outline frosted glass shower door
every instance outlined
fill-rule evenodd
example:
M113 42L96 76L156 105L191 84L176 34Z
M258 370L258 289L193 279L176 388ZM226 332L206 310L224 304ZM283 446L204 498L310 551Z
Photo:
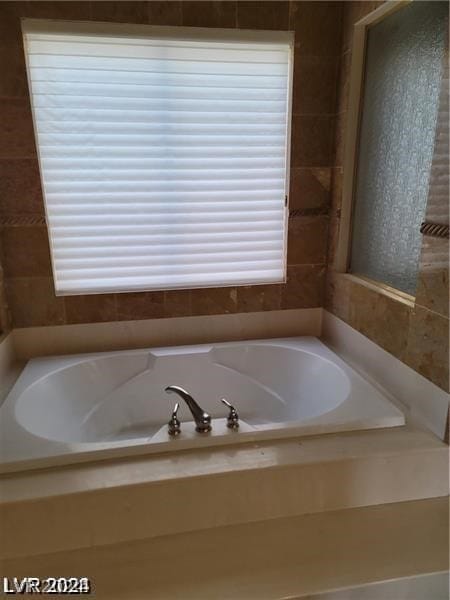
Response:
M350 268L351 272L385 283L410 294L415 295L421 240L420 225L425 213L433 149L448 16L448 3L415 1L369 28L368 33L364 80L364 91L357 161L355 200L353 220L353 236Z

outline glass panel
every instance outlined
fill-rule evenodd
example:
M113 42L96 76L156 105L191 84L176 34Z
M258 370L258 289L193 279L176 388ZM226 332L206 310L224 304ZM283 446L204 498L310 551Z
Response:
M415 1L369 29L367 45L365 84L359 147L351 262L351 271L388 284L402 291L415 295L421 239L419 228L424 216L433 151L445 38L448 19L448 4L444 2Z

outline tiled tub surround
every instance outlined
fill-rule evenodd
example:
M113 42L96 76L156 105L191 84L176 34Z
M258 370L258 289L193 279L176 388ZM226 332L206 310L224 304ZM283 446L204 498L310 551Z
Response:
M6 292L14 327L68 324L280 310L323 306L324 296L329 198L331 177L335 95L342 6L340 2L94 2L0 2L0 21L2 73L0 84L0 218L3 225L4 265ZM158 292L59 297L54 294L47 234L28 94L20 28L20 17L91 20L189 26L294 30L296 35L293 107L290 206L292 215L289 223L287 280L286 284Z
M0 504L2 531L8 542L0 547L0 555L7 557L31 555L115 543L227 525L347 508L444 496L448 493L448 446L440 442L448 401L448 395L367 339L334 317L324 314L324 335L325 343L336 344L337 353L392 402L402 401L407 421L405 426L359 431L253 442L158 454L82 463L66 468L39 469L2 475L2 496ZM74 328L81 330L88 325L54 327L67 333ZM0 359L4 349L8 356L13 349L4 341L0 347ZM234 318L236 315L224 315L200 319L210 320ZM421 419L423 397L428 399L425 418ZM6 340L13 339L18 332L26 333L28 329L16 330ZM113 328L122 323L92 325ZM424 428L422 423L430 427L437 435ZM44 339L46 329L42 329L39 336ZM48 529L49 517L54 526Z
M386 540L386 533L399 543L398 556L407 556L403 573L387 548L376 556L389 556L387 572L370 560L369 574L377 579L382 570L390 578L408 575L413 564L415 574L447 568L448 555L442 556L442 566L430 558L440 546L429 527L437 513L434 503L430 513L413 516L404 527L405 535L397 532L396 526L418 499L438 498L442 505L442 514L433 530L447 541L448 446L441 442L448 399L448 395L331 314L324 313L324 343L337 345L332 349L395 403L401 400L407 420L406 426L272 440L193 450L82 463L68 467L34 470L1 475L0 519L5 542L0 549L1 559L17 557L18 561L2 563L10 574L36 572L33 556L44 565L55 564L56 571L79 555L92 557L79 567L100 585L101 578L92 566L95 552L109 547L112 560L100 561L110 575L112 564L128 565L138 578L149 571L136 566L135 557L141 553L141 543L158 550L172 539L178 549L180 535L185 535L192 557L194 531L201 529L216 548L222 526L234 527L232 538L235 547L236 533L249 526L247 538L252 539L252 523L264 530L265 547L269 522L279 532L280 518L286 518L286 525L305 550L305 559L297 557L286 571L270 568L263 573L283 573L283 584L293 572L303 583L313 564L319 590L323 588L323 571L311 546L305 543L305 530L294 523L297 518L331 519L332 511L343 511L336 520L340 523L358 507L384 511L400 502L392 529L384 517L375 517L377 534L364 535L355 547L372 546L375 539ZM72 344L107 347L132 333L128 322L42 328L15 329L0 346L0 357L6 365L13 360L14 348L23 351L31 348L24 336L46 341L44 353L60 349L64 336ZM359 564L357 556L347 551L355 548L354 536L337 535L332 538L351 542L341 550L323 539L319 547L331 549L325 572L336 575L332 585L343 586L342 573L349 573L346 584L354 585L355 568L335 567L338 556L346 556L351 564ZM315 319L316 335L320 333L320 320L314 315L323 309L306 309L297 311L273 311L269 314L290 315L285 324L303 322L304 329ZM180 319L206 323L224 322L213 333L235 330L229 324L242 317L242 324L255 315L220 315ZM148 339L152 339L151 323L167 326L171 320L136 321L136 336L146 326ZM425 523L424 543L407 535L418 530L414 523ZM294 596L305 588L296 584L274 597ZM267 597L270 576L254 595L259 598ZM356 513L353 531L361 532L360 524L368 521L360 513ZM407 554L411 548L425 548L422 561ZM128 559L121 554L121 544L132 545ZM320 524L311 539L330 528ZM281 543L278 554L285 563L285 548ZM179 590L182 598L186 597L185 585ZM186 568L177 581L185 581ZM260 564L254 571L261 578ZM223 562L218 576L223 579ZM197 583L192 596L198 597ZM209 588L205 597L212 597Z
M13 327L24 327L207 315L233 314L325 306L345 321L443 388L448 389L447 333L448 327L448 242L424 238L417 301L405 300L335 272L335 250L340 221L344 138L348 96L353 24L383 2L256 2L175 2L1 2L0 7L2 77L0 83L0 214L2 229L4 279L9 310L2 309L5 317L10 313ZM54 295L37 161L33 135L20 28L20 16L69 19L91 19L171 25L294 29L296 36L293 113L288 267L288 283L279 285L142 293L60 297ZM448 180L434 161L432 187L444 197ZM444 125L438 139L445 154L448 132ZM327 261L329 265L325 299L325 274ZM441 115L446 114L444 94ZM339 66L339 78L336 92L337 62ZM332 147L335 130L335 159Z
M439 439L446 439L448 411L450 395L396 358L391 354L332 314L322 309L298 309L294 310L192 317L43 327L15 329L2 339L0 346L0 404L4 401L28 360L39 357L116 352L122 350L141 349L198 344L219 345L224 342L234 342L265 338L287 338L292 335L318 337L340 357L401 409L413 423L432 431Z
M167 452L269 439L366 429L401 426L405 424L405 416L391 402L350 368L316 338L293 338L167 348L155 348L124 352L37 359L29 362L20 378L0 409L0 436L2 440L0 472L120 456ZM190 411L177 396L168 397L164 390L169 384L184 387L212 418L210 433L198 434ZM239 430L229 430L226 421L228 411L219 400L224 396L237 408L240 418ZM176 438L170 437L167 424L175 402L181 402L178 416L181 421L181 430Z
M343 12L343 27L336 110L335 166L333 170L328 251L328 265L325 308L444 390L449 390L449 366L448 343L449 330L448 307L448 268L449 246L448 240L423 236L416 298L353 276L338 273L336 248L341 221L343 164L349 90L353 24L383 3L381 2L345 2ZM429 191L426 218L439 223L448 223L449 176L448 171L448 69L444 68Z

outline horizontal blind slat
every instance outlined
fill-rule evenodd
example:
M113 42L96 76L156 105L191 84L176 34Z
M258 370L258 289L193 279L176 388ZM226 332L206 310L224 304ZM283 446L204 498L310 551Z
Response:
M246 169L228 168L199 168L193 169L180 168L164 169L159 168L137 169L115 169L108 168L77 170L47 169L46 176L54 182L62 181L69 184L73 182L82 183L95 182L107 180L111 182L165 181L175 179L184 181L199 180L237 180L256 179L260 180L269 179L283 179L285 169L279 168L270 168L262 169L255 167Z
M39 131L39 121L37 125L39 139L43 145L61 144L63 146L84 146L89 147L97 145L102 146L113 142L116 148L121 147L160 146L167 147L172 144L178 147L191 145L195 147L205 148L214 147L227 147L270 146L279 146L285 139L285 135L268 134L258 129L251 133L235 133L231 126L228 135L224 132L214 134L213 131L209 134L201 133L183 134L169 133L162 135L157 133L141 134L126 134L120 135L116 133L107 134L95 133L44 133Z
M279 261L282 257L282 251L279 249L271 251L263 250L242 251L235 252L227 251L207 253L203 251L194 253L177 253L171 254L172 265L177 265L218 264L236 262L257 262L258 260L273 261ZM104 268L108 268L113 269L125 267L147 267L158 262L154 259L152 260L147 256L132 256L130 257L97 257L88 259L84 258L72 259L55 259L57 268L66 271L82 271L87 270L92 271L96 269L100 272Z
M136 45L108 43L99 43L87 41L76 43L69 41L62 41L52 40L44 41L30 40L28 50L30 56L38 55L76 57L123 59L142 59L146 60L159 59L163 56L165 61L172 61L176 60L224 63L224 51L212 45L208 45L204 47L180 45ZM266 65L277 64L285 65L287 50L273 48L262 51L249 49L247 45L242 47L228 47L226 54L225 62L262 63Z
M251 118L247 121L242 117L237 118L233 115L225 116L221 124L207 122L197 123L195 119L185 121L175 119L171 122L164 121L159 123L145 122L93 122L89 120L76 122L72 121L68 122L62 121L40 122L36 132L42 136L59 136L70 144L73 140L78 143L75 136L86 135L102 144L107 141L127 144L134 143L138 146L149 144L154 140L155 145L164 145L168 148L181 144L191 144L195 146L215 146L220 138L224 139L222 143L232 145L234 135L240 145L255 145L263 143L265 138L278 143L283 137L285 129L284 124L270 123L260 125ZM228 121L228 125L222 124Z
M254 35L252 39L231 39L229 36L225 38L222 33L231 33L227 30L193 29L185 29L182 35L174 34L172 32L160 35L160 28L152 28L151 32L146 31L143 35L133 32L126 35L122 29L118 35L111 30L111 35L106 35L105 31L100 32L74 31L31 31L27 30L26 34L28 42L65 42L69 40L72 45L83 45L87 43L95 43L100 47L104 45L111 45L127 47L134 46L159 47L163 54L168 47L179 49L181 53L185 53L188 49L211 49L227 51L235 49L240 50L247 48L259 53L278 51L286 52L290 44L285 40L278 40L268 37L266 32L262 35L265 39L256 39ZM251 32L260 38L259 32ZM202 34L207 32L206 40ZM109 27L115 27L109 23Z
M140 234L136 232L132 235L122 235L82 236L78 235L68 236L63 235L58 237L53 232L52 241L54 250L72 248L95 247L101 248L113 245L119 247L140 244L146 245L167 243L170 247L171 243L212 243L228 241L236 243L244 239L251 241L271 241L276 240L281 241L283 237L279 224L270 228L257 229L253 227L249 229L232 230L225 230L219 227L214 230L195 232L188 232L183 229L177 232L158 231L151 233L145 232Z
M80 192L87 193L104 191L112 191L125 193L144 192L150 191L152 192L177 191L181 187L186 191L196 191L200 190L207 191L238 191L243 192L247 190L264 189L265 186L280 190L280 194L284 196L284 180L279 178L272 178L266 177L261 179L231 180L218 181L213 179L205 180L186 179L182 180L166 180L154 181L150 180L137 182L133 181L124 182L116 181L112 182L105 179L105 180L99 183L93 182L76 181L66 182L68 181L59 182L45 181L45 186L48 192L57 192L61 193Z
M211 73L206 74L176 73L165 72L163 81L152 73L127 71L86 70L52 67L54 68L35 67L28 72L33 86L35 82L50 82L89 83L130 84L138 85L159 86L163 83L165 88L169 90L173 87L182 85L192 87L199 87L244 88L252 87L254 89L281 88L286 89L286 79L285 75L258 74L244 76L240 75Z
M95 110L154 111L158 113L185 112L223 113L242 112L275 113L285 116L284 108L285 102L281 100L266 100L216 99L176 98L155 98L151 97L141 98L132 98L108 96L87 96L83 95L77 96L73 94L65 96L46 94L33 94L33 107L43 109L66 109L70 108L88 111L90 115ZM116 118L117 113L113 113Z
M178 204L168 203L133 203L116 206L88 205L84 204L80 206L74 205L50 205L52 210L52 223L61 218L80 221L82 219L87 222L100 218L129 220L134 221L136 217L150 219L155 215L165 215L169 217L176 214L178 218L188 211L190 215L209 214L227 214L231 211L238 215L251 210L252 214L268 211L278 211L284 208L283 204L280 200L258 201L244 203L241 199L239 202L224 202L214 203L208 202L194 203L186 202Z
M186 212L173 210L155 211L149 214L139 213L138 215L132 214L123 215L111 214L100 214L57 216L52 214L51 221L53 229L69 227L73 230L87 228L97 228L101 231L104 227L108 228L118 226L123 229L129 225L141 228L146 226L155 227L164 224L169 225L175 221L182 221L184 225L201 225L209 223L214 224L218 222L224 223L261 221L272 220L283 217L284 207L280 207L276 210L260 210L248 212L244 211L221 210L205 212L203 210ZM139 225L135 225L138 217Z
M172 265L162 264L152 267L103 267L100 269L65 269L63 273L58 277L60 281L68 281L82 278L86 280L91 279L100 279L103 277L113 276L117 278L135 275L137 277L147 276L151 277L160 274L169 275L184 275L189 273L196 275L203 273L213 273L228 272L235 267L242 270L247 269L276 269L279 264L279 260L265 259L249 261L248 262L244 256L243 260L233 260L222 263L218 262L214 264L208 263L190 263L184 264L180 263Z
M148 203L139 203L131 202L107 207L97 204L68 205L64 203L60 205L50 204L53 222L57 218L77 219L88 219L106 218L127 219L136 219L137 214L140 218L150 218L156 214L169 216L174 215L180 216L188 211L191 215L231 212L235 214L247 213L250 208L252 214L259 213L263 211L284 209L284 202L271 200L267 201L246 201L242 199L238 201L220 202L200 202L164 203L160 202Z
M214 167L222 170L232 168L258 168L265 167L275 169L284 168L285 160L281 153L279 157L254 156L248 157L222 157L218 158L204 155L200 158L190 157L183 158L167 157L139 158L89 157L65 158L61 157L41 158L41 162L46 169L46 173L58 171L64 172L79 171L83 169L102 168L108 167L114 169L121 166L123 170L153 169L164 168L164 170L173 169L201 169Z
M88 147L76 145L67 146L59 145L40 145L40 152L41 160L48 159L77 160L81 158L88 161L92 160L112 158L114 160L123 160L160 159L171 160L189 158L200 160L206 159L231 158L238 160L262 158L269 160L282 156L285 163L285 156L282 146L273 145L257 146L218 146L210 147L178 145L169 147L155 146L108 146L92 145Z
M117 58L112 58L97 56L68 56L45 54L30 54L28 58L28 63L31 69L35 67L56 68L64 67L76 70L133 71L152 73L163 75L170 73L192 74L196 75L213 74L241 76L262 75L281 76L285 74L287 66L283 63L270 64L264 63L217 62L178 60L151 59Z
M275 269L255 269L251 271L247 269L205 274L203 273L198 276L194 274L180 275L144 276L103 278L95 280L87 280L81 279L61 282L56 277L55 286L57 292L68 294L72 293L79 294L85 294L103 292L139 291L143 289L167 289L200 288L210 286L245 285L261 283L280 283L283 279L283 268Z
M154 255L167 252L170 246L171 253L188 254L222 252L267 251L279 251L281 241L277 238L266 240L257 240L210 242L204 241L187 243L174 240L150 244L137 245L131 241L126 247L118 247L114 245L96 246L85 245L82 249L75 246L55 249L53 255L55 260L82 260L87 261L105 258L111 259L128 257L133 258L148 258L148 254Z
M188 99L245 100L249 102L256 100L286 101L286 89L282 87L259 87L253 86L246 87L242 86L202 86L164 85L136 84L124 82L120 84L108 82L75 82L34 80L33 87L35 94L45 94L67 96L103 96L129 98L157 98Z
M271 215L265 218L257 216L253 219L244 220L232 215L228 218L223 218L220 222L212 220L204 222L194 218L190 220L184 217L182 222L162 220L152 225L142 224L140 219L132 225L123 225L95 224L85 225L54 225L50 219L55 240L59 237L98 237L102 235L110 236L114 234L118 238L136 235L150 235L159 233L170 234L224 231L240 232L250 229L256 231L274 227L281 224L282 219Z
M271 200L282 197L282 187L274 188L268 186L259 190L254 189L233 191L225 190L214 191L208 190L199 190L191 191L183 190L152 192L147 190L143 192L126 192L114 191L90 193L89 195L81 193L68 193L64 191L60 193L46 193L46 205L58 208L62 205L91 206L98 206L102 209L102 204L107 204L113 209L125 203L132 202L150 204L155 201L194 202L204 202L209 200L220 201L226 201L233 200L241 203L245 200L251 201L258 200Z

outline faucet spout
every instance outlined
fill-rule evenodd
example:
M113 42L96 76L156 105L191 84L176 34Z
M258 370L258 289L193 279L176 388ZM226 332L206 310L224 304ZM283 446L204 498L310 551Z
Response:
M211 431L211 416L201 408L191 395L184 389L179 386L171 385L165 388L165 392L170 393L175 393L184 400L191 412L196 424L196 432L205 433Z

